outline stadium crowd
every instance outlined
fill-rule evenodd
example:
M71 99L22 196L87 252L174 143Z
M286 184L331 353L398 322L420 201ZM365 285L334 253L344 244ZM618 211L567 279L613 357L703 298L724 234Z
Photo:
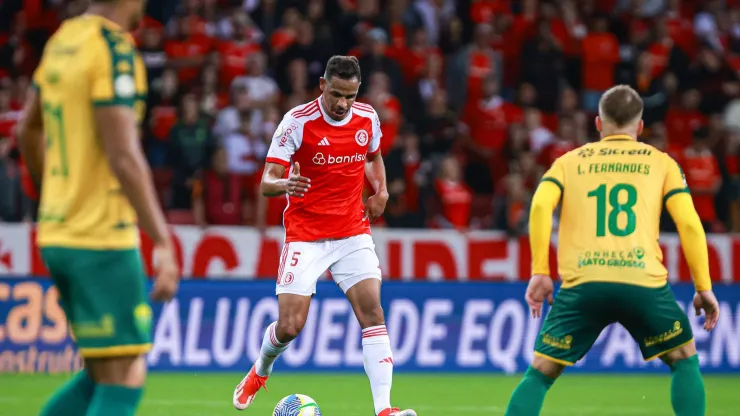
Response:
M671 154L681 164L704 226L711 232L740 231L740 3L734 0L272 0L182 0L171 18L160 10L172 1L153 2L157 7L134 34L149 75L148 115L142 126L143 141L169 221L174 224L279 226L285 198L263 198L257 190L264 159L277 123L290 108L315 98L325 63L333 54L357 55L363 72L359 101L373 105L381 118L383 135L381 149L386 161L390 198L382 224L391 227L421 227L505 230L513 234L526 233L528 204L540 177L555 158L586 142L599 139L593 124L601 92L618 83L635 86L645 100L645 132L640 139ZM65 17L80 13L85 1L0 1L0 221L32 221L35 207L21 192L13 132L32 73L46 40ZM667 218L662 229L672 231L673 223Z

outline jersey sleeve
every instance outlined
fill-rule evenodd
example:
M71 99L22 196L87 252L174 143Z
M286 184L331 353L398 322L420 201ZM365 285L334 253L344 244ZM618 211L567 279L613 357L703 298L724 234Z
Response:
M380 146L382 135L381 127L379 117L377 112L373 111L372 122L372 135L368 149L368 155L372 156L376 154L380 151Z
M562 194L564 191L564 185L565 181L564 174L564 170L562 158L557 158L549 169L543 176L541 180L543 182L549 182L553 183L559 187Z
M91 92L91 99L95 106L124 106L133 108L136 102L137 94L136 65L135 59L136 55L135 49L125 35L103 29L102 36L103 40L94 49L96 64L92 69Z
M663 190L663 197L664 203L671 197L679 193L689 193L689 189L687 185L684 173L676 161L671 157L666 155L667 163L666 175Z
M286 114L273 135L271 144L268 151L266 159L266 163L274 163L289 167L292 158L296 151L300 148L303 126L294 119L290 114Z

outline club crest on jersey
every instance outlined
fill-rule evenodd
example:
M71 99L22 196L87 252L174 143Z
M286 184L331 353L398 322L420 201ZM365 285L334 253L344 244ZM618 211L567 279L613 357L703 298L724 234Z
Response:
M356 143L361 146L365 146L368 142L369 138L367 131L363 129L361 129L356 132L355 137Z

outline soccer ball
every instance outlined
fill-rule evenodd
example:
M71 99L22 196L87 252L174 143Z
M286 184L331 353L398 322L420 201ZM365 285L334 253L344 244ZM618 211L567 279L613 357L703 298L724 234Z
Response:
M318 406L314 400L306 395L298 394L293 394L280 400L273 411L273 416L321 416L321 412Z

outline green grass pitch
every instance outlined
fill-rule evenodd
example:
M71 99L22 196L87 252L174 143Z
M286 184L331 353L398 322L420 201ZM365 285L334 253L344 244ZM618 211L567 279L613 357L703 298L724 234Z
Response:
M150 376L142 405L138 414L144 416L211 416L237 414L269 416L275 404L283 397L292 393L305 393L317 401L325 416L372 416L372 405L368 382L363 374L339 375L326 374L310 375L275 373L268 383L269 392L262 391L249 409L240 414L231 405L232 390L241 378L242 374L211 374L155 373ZM547 398L542 415L547 416L637 415L672 416L669 396L670 380L668 376L566 375L551 390ZM393 397L394 405L414 408L422 416L503 415L511 392L518 382L520 376L443 374L428 375L400 373L394 376ZM63 375L50 375L0 374L0 415L36 416L44 401L68 377ZM740 376L709 376L705 378L708 395L708 416L723 416L738 415L740 404Z

